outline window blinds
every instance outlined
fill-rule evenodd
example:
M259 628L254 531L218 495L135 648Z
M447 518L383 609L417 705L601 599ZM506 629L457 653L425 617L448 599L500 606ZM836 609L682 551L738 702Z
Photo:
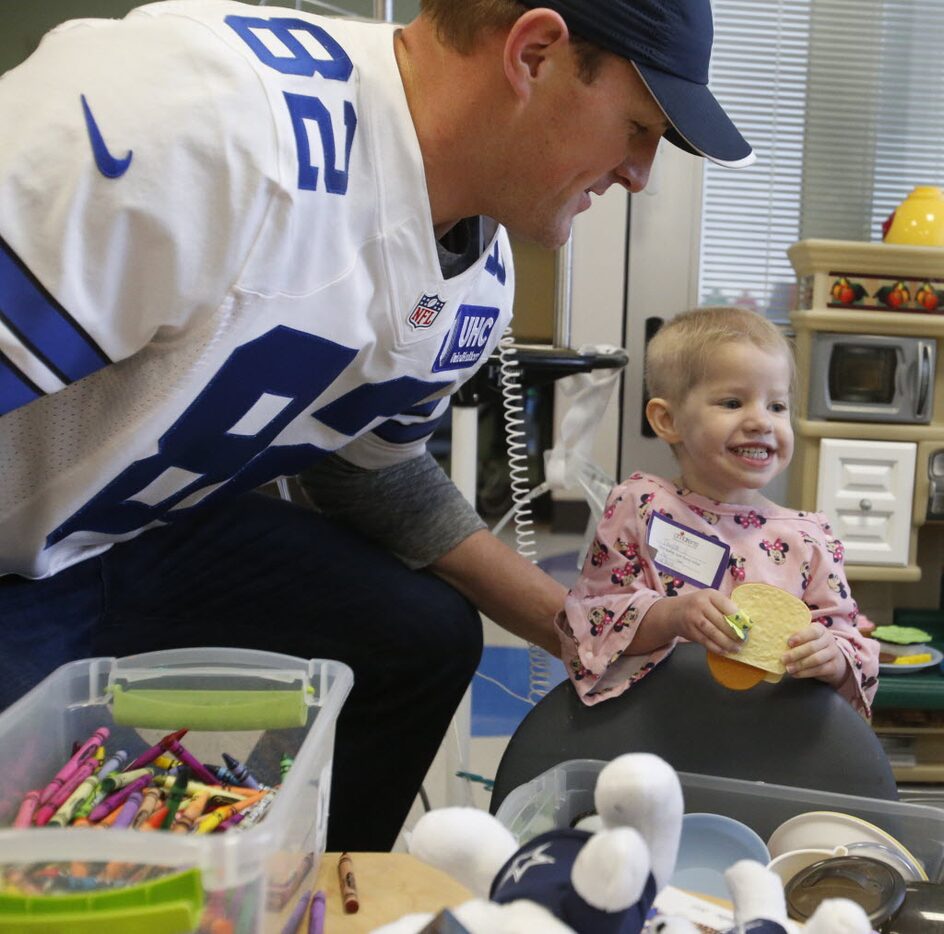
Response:
M699 292L702 303L736 302L755 306L776 320L785 320L793 305L794 275L785 250L798 239L879 240L883 220L916 184L944 185L944 57L939 50L944 39L944 0L713 0L715 35L711 87L758 154L757 164L745 170L727 170L705 162Z

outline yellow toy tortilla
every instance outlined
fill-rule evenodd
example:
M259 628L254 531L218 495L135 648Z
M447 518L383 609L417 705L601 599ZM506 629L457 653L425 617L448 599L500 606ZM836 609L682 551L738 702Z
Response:
M778 682L786 670L780 660L787 650L787 640L793 633L805 628L811 621L811 612L802 600L775 586L762 583L748 583L735 588L731 599L750 622L743 626L747 636L738 653L727 656L709 655L709 669L718 682L734 689L747 689L762 680ZM743 667L756 669L757 674L750 677Z

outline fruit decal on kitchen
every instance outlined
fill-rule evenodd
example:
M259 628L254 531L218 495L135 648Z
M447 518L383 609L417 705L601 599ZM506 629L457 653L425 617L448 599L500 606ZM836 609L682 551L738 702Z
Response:
M918 289L915 294L915 300L928 311L936 311L944 302L944 290L940 289L935 289L929 281L925 281Z
M828 307L867 310L944 314L944 279L907 280L886 275L868 275L839 272L831 272L833 279L830 289Z
M878 298L880 302L891 308L896 309L900 308L908 304L911 299L911 293L903 281L898 280L891 286L883 286L876 291L874 297Z
M844 305L851 305L860 300L868 294L865 289L860 283L853 283L845 276L839 278L833 283L830 294L834 302Z

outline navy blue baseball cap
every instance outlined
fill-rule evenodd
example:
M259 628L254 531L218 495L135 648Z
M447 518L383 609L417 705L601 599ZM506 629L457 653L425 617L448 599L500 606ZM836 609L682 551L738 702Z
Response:
M749 165L756 159L753 151L708 88L708 72L713 36L713 19L709 0L520 0L529 8L547 8L559 13L572 33L632 62L671 125L664 137L680 148L729 168Z

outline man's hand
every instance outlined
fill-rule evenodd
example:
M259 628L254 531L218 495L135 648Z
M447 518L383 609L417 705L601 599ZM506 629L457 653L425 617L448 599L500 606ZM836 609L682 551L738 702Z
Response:
M560 641L554 625L555 614L563 608L566 588L487 531L481 530L471 535L429 566L430 570L461 592L489 618L504 629L545 649L556 657L560 656Z

